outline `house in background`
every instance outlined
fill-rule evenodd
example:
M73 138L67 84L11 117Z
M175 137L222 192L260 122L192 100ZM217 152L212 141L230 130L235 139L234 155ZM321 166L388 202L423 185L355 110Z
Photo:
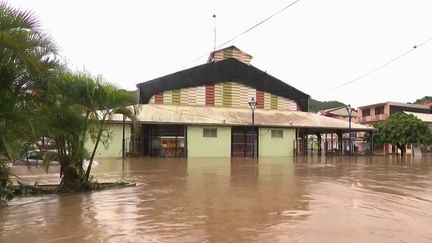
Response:
M407 111L404 113L414 115L416 117L421 120L428 125L429 128L432 132L432 113L423 113L411 112L407 112Z
M432 113L429 114L425 113L410 112L406 112L404 113L413 115L428 125L430 131L432 132ZM420 148L422 152L432 152L432 146L428 145L420 145ZM431 106L432 108L432 103Z
M428 106L432 108L432 101L426 101L421 103L420 104L420 105L424 105Z
M233 46L212 52L209 57L207 63L138 84L140 99L138 119L138 127L132 128L126 120L126 153L143 156L204 157L249 157L288 156L307 153L309 144L307 140L309 134L319 135L329 133L347 134L349 130L349 122L308 112L309 95L258 69L250 64L252 56ZM113 143L117 145L121 139L122 117L112 117ZM112 148L98 150L98 157L119 157L119 145ZM369 131L374 130L369 127L353 123L352 131ZM139 135L133 139L130 132L135 129ZM340 139L337 145L342 153L344 148Z
M359 116L359 123L366 125L373 125L377 123L381 122L387 119L391 115L399 112L403 112L417 114L430 114L431 110L430 106L426 105L410 104L401 103L397 102L384 102L375 104L363 106L358 108ZM387 144L381 147L375 147L374 152L378 154L390 154L394 153L395 147L389 144ZM406 150L408 154L411 150Z

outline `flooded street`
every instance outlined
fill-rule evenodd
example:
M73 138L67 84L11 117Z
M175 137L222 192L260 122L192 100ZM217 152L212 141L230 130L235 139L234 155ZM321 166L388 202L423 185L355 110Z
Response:
M246 159L143 159L120 161L100 161L93 172L99 181L114 181L120 178L138 184L133 187L78 194L31 197L20 197L12 200L7 208L0 209L0 242L220 242L432 242L432 156L424 156L420 159L403 159L392 157L352 157L268 158L257 161ZM26 166L12 168L15 173L30 181L51 182L59 181L56 174L41 175L34 169L28 173Z

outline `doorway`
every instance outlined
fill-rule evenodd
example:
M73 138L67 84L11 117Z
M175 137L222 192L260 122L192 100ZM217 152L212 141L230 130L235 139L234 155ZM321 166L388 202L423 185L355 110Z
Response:
M253 128L249 127L232 127L231 152L231 157L258 157L258 128L256 127Z
M142 136L143 152L144 156L161 157L185 157L185 142L186 144L185 135L186 131L184 125L150 125L144 124L141 128Z

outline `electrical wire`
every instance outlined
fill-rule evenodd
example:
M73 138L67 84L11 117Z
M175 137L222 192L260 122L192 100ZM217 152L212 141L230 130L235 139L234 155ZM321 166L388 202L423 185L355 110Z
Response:
M399 55L392 59L376 67L365 73L360 75L355 78L348 81L332 88L314 94L314 96L330 92L331 91L341 88L357 81L381 69L395 62L414 51L415 50L429 42L432 41L432 38L430 38L417 45L414 45L413 47Z
M262 24L266 22L280 13L302 0L297 0L295 1L281 9L263 20L253 26L242 32L234 37L223 43L217 46L217 48L219 48L231 42L245 34L250 31Z
M214 48L217 49L218 49L231 42L240 37L259 26L284 11L297 3L301 1L302 0L295 0L295 1L286 6L274 13L268 17L262 20L256 24L247 29L235 36L219 45ZM192 61L192 63L193 63L199 60L209 54L209 52L207 52Z

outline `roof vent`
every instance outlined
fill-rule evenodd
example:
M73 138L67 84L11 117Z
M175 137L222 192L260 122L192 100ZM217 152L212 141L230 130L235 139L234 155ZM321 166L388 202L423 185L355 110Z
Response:
M230 46L222 49L211 52L207 62L209 63L212 62L216 62L224 60L230 58L234 58L246 64L250 65L250 62L252 58L252 56L244 52L238 48L234 46Z

